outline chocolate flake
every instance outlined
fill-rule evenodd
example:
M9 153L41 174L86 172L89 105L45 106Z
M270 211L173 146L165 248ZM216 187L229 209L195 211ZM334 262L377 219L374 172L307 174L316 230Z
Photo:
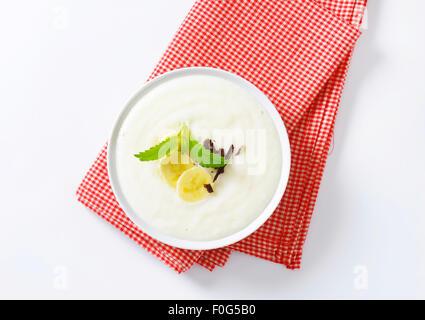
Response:
M235 149L234 145L232 144L229 148L226 154L225 150L223 148L217 149L214 144L214 142L210 139L205 139L203 143L203 146L211 152L217 154L219 154L227 160L229 160L233 154ZM224 167L218 167L215 175L213 179L213 182L215 182L219 176L220 175L224 173L224 169L226 165L222 166ZM242 148L240 148L238 152L240 152ZM207 190L209 189L205 186Z
M213 182L215 182L220 174L224 173L224 170L225 166L221 167L218 168L216 173L213 179Z
M244 150L245 146L241 146L235 154L235 156L237 156Z
M229 148L229 149L226 154L225 157L226 160L230 159L230 158L232 155L234 151L234 145L232 144Z
M211 185L212 184L204 184L204 186L208 192L209 193L213 193L214 191Z
M203 143L203 146L211 152L217 154L219 154L219 150L216 149L214 144L212 140L210 139L205 139Z

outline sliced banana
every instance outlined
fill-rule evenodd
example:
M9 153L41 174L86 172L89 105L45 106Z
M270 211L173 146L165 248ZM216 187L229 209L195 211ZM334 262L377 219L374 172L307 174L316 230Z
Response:
M177 190L178 194L184 201L191 202L199 201L209 194L204 185L208 184L212 184L213 180L210 174L205 170L199 167L194 167L182 173L180 177L177 182Z
M184 172L190 169L194 166L192 162L189 157L185 155L181 155L180 152L173 152L170 156L164 157L160 162L160 166L161 172L163 176L167 182L171 187L176 188L178 180L183 173Z

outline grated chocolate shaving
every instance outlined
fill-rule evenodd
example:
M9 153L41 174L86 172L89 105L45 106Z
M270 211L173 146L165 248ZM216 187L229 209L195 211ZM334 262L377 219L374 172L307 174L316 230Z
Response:
M231 158L234 153L235 148L233 144L230 146L227 152L222 148L218 149L215 147L214 142L210 139L205 139L203 143L203 146L211 152L216 153L214 154L219 154L227 160ZM222 166L224 167L218 167L215 175L213 179L213 182L215 182L219 176L220 175L224 173L224 169L226 165ZM236 155L240 153L242 149L242 147L240 147Z
M245 146L241 146L235 154L235 156L237 156L244 150Z
M216 149L214 144L212 140L210 139L205 139L203 143L203 146L210 151L216 154L218 154L220 151Z
M208 192L209 193L213 193L214 191L211 185L212 184L204 184L204 186Z
M232 144L229 148L229 149L226 154L225 157L226 161L228 158L229 160L232 155L234 151L234 145Z
M215 182L220 174L224 173L224 170L225 166L221 167L218 168L216 173L213 179L213 182Z

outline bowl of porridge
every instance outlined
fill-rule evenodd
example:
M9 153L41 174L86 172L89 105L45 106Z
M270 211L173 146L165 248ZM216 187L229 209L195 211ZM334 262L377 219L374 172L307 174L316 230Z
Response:
M241 240L257 230L271 215L282 198L288 181L290 166L290 148L287 132L280 116L268 98L251 83L232 73L212 68L195 67L175 70L164 74L146 83L127 104L118 116L109 139L107 161L109 177L116 199L129 218L148 235L164 243L184 249L203 250L223 247Z

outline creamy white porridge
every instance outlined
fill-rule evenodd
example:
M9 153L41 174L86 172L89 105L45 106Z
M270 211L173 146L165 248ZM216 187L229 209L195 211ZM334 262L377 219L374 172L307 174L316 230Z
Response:
M169 80L154 88L141 98L126 117L119 132L116 151L116 167L118 182L128 203L141 219L151 226L169 235L188 240L210 240L223 238L244 228L262 213L274 194L280 177L282 163L279 137L271 119L254 96L243 88L232 82L215 76L199 75L187 75ZM170 180L167 172L164 168L165 158L154 161L140 161L134 155L150 148L166 138L177 134L185 123L192 137L201 143L206 139L212 139L216 147L227 151L234 145L234 151L229 164L225 166L223 173L212 183L218 169L201 167L194 161L187 167L181 176ZM198 172L207 174L213 192L204 192L201 198L182 197L182 186L185 179Z

